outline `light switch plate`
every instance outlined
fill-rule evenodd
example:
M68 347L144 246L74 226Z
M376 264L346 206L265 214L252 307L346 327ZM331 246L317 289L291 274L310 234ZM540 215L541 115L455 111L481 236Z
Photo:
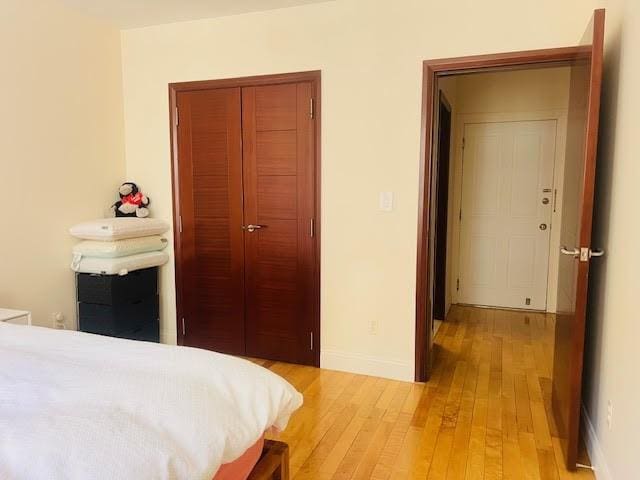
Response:
M389 192L380 192L379 199L379 208L381 211L390 212L393 210L394 202L394 196L393 192L387 191Z

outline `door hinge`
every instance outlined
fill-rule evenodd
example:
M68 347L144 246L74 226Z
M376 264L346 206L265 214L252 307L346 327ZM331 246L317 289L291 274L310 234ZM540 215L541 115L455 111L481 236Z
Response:
M459 212L459 220L461 223L462 219L462 209L460 209Z
M182 217L180 214L178 219L179 227L179 233L183 233L183 224Z
M460 282L459 277L456 281L456 291L459 291L460 289Z
M464 151L466 143L466 139L464 136L462 139L462 148Z
M182 336L184 337L186 334L186 328L185 319L183 316L181 320L182 322Z
M312 237L313 238L315 234L315 224L314 219L310 219L310 237Z
M310 118L314 120L315 112L314 98L310 98Z
M178 126L179 124L179 110L177 106L175 108L175 125Z
M314 348L314 337L313 332L310 332L310 350L313 350Z

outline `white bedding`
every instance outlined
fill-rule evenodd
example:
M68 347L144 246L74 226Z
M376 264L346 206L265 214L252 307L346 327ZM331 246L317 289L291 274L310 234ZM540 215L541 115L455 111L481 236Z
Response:
M168 479L211 480L221 464L235 460L257 441L270 426L284 430L290 416L302 403L302 396L288 383L270 371L244 360L203 350L102 337L83 333L13 325L0 322L0 479L90 480L109 479Z

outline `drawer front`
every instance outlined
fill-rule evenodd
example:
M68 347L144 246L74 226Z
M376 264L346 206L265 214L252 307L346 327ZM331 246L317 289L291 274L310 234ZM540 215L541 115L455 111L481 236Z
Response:
M115 275L102 275L82 273L77 274L77 297L79 302L106 305L118 305L127 304L133 301L158 294L157 284L158 272L157 267L134 271L123 276Z
M116 337L154 341L159 341L159 311L158 296L154 295L146 298L125 304L105 305L79 302L79 330L86 332Z

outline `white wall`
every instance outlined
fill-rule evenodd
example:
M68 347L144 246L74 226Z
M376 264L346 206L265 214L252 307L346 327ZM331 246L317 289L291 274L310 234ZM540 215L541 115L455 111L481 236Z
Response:
M591 459L595 463L598 480L629 479L638 478L638 437L640 430L640 376L637 369L640 362L640 318L638 306L640 259L640 216L637 211L640 204L640 160L638 113L640 109L640 57L637 50L640 45L640 3L635 0L609 0L604 3L607 10L604 77L597 174L595 221L592 245L606 250L606 256L592 261L590 288L591 304L589 310L583 399L588 417L587 428ZM607 424L607 404L610 400L613 408L611 429Z
M0 54L4 71L0 78L0 89L3 93L0 120L0 191L3 197L2 220L0 230L0 307L32 310L36 324L52 326L52 312L62 312L66 317L68 326L73 327L75 322L74 274L69 268L72 241L67 232L68 227L77 222L102 216L124 174L124 150L121 81L120 39L117 31L48 0L3 1L0 19Z
M323 94L322 171L322 366L412 380L414 367L415 275L422 59L560 46L576 44L591 14L591 4L582 0L521 2L490 0L479 2L429 2L422 0L341 0L309 6L123 31L122 39L127 165L127 176L138 179L155 201L155 215L171 220L171 196L167 83L174 82L321 69ZM162 334L165 341L175 341L175 296L172 265L162 271ZM396 208L392 214L377 211L379 191L396 191ZM378 335L368 334L368 321L378 321Z
M569 95L569 67L548 68L472 74L449 77L448 81L456 80L457 106L453 132L452 179L450 191L450 237L448 261L449 289L453 303L457 302L456 281L459 269L459 250L460 226L459 217L455 214L460 208L462 181L462 141L465 123L540 120L557 120L556 151L554 169L554 188L557 192L557 205L562 205L564 161ZM557 285L560 237L560 226L561 208L557 208L551 219L547 297L547 311L556 312ZM553 202L553 193L549 197Z

